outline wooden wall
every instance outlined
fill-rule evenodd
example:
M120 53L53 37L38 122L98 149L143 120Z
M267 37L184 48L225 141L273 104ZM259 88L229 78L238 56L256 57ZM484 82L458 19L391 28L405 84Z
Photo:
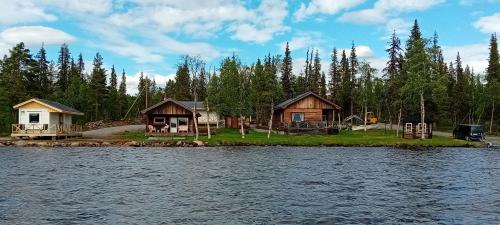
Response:
M335 110L334 106L333 106L314 96L309 96L296 102L288 106L286 109L278 111L273 115L273 126L278 126L281 121L281 116L283 113L283 123L292 123L292 113L296 112L300 113L304 113L304 121L322 121L323 111L325 109L329 109L330 112L327 114L332 114L333 110ZM332 115L328 115L328 119L332 117Z
M170 101L148 112L147 114L160 114L179 115L190 115L188 116L192 117L193 113L190 111Z
M287 107L287 109L334 109L333 106L314 96L311 95L294 103Z

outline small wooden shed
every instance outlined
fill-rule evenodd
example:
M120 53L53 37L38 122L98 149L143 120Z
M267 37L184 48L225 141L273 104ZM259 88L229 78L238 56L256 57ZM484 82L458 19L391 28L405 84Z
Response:
M12 124L12 130L11 137L27 137L31 138L42 137L50 137L54 138L61 137L68 137L81 136L82 126L80 125L74 125L72 122L72 116L79 116L84 114L73 108L54 101L43 99L33 98L13 106L13 108L18 110L18 124Z
M318 129L325 129L333 126L336 116L340 112L341 108L333 102L313 92L307 92L287 100L281 103L276 106L273 115L273 127L276 129L284 129L300 131L304 131Z
M424 120L424 124L422 126L421 119L421 114L417 113L411 113L404 117L402 121L403 123L403 138L417 139L422 137L422 132L424 132L424 135L426 139L431 139L433 130L432 126L433 122L432 119L426 117Z
M182 103L178 101L168 98L148 108L141 111L144 116L145 124L145 130L147 134L152 135L179 134L177 133L186 134L190 134L194 133L194 120L197 120L200 115L198 112L195 117L194 110Z

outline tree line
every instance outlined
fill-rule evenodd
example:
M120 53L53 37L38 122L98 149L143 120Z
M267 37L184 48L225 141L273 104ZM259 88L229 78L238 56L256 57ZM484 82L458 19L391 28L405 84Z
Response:
M121 119L127 114L132 117L140 117L140 111L166 98L203 101L222 116L253 116L259 126L267 126L274 106L283 101L309 91L317 93L342 107L341 116L358 115L362 117L365 112L372 111L383 121L392 124L412 114L417 114L435 122L439 126L452 126L462 123L484 124L492 131L500 129L500 112L497 108L500 101L500 64L496 34L491 35L487 70L482 74L477 73L468 65L463 65L459 52L454 61L445 62L437 33L428 38L422 36L416 19L404 47L397 35L393 33L388 41L386 67L379 72L366 61L358 59L354 41L350 50L339 50L334 47L328 59L328 68L321 68L321 59L317 49L308 49L304 66L299 74L293 74L293 61L288 42L283 55L267 55L250 64L245 64L234 54L223 59L218 67L208 67L200 57L182 56L179 61L174 79L168 81L163 85L158 85L155 80L141 74L136 96L127 96L124 71L119 86L114 65L109 72L103 66L103 60L98 52L94 58L91 74L85 74L81 53L75 63L66 45L61 46L57 63L47 61L43 46L34 58L21 42L0 62L0 113L2 130L8 129L15 117L12 106L30 97L49 98L76 108L85 113L84 121L103 119Z
M47 53L43 45L35 55L31 54L29 49L25 47L24 43L19 43L10 50L8 55L4 56L0 63L0 132L9 132L11 124L15 123L17 116L12 107L17 104L31 98L51 99L79 110L86 115L82 117L75 117L75 122L80 123L105 119L116 120L123 118L129 105L130 97L126 92L126 73L122 71L120 83L118 81L118 76L114 66L109 71L104 68L103 59L98 52L93 59L93 67L90 74L86 74L84 60L82 54L77 54L76 61L71 54L68 45L64 44L60 47L57 62L47 60Z

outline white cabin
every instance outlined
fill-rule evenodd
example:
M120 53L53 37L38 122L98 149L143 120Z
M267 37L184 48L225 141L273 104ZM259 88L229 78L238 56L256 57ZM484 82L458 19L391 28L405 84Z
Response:
M56 137L62 136L66 137L75 136L81 136L81 126L72 125L72 116L84 114L77 110L57 102L49 100L34 98L16 105L13 108L18 110L18 123L12 125L12 132L11 136L16 137L30 137L30 138L47 136Z

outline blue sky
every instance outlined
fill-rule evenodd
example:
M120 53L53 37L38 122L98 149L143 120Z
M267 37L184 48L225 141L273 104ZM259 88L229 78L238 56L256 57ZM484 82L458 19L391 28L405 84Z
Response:
M418 19L424 36L431 37L434 31L438 32L446 60L453 60L459 50L465 63L470 64L479 73L485 70L488 51L488 41L491 34L500 31L500 0L357 0L312 0L308 1L258 0L241 1L235 0L95 0L81 1L61 0L27 1L0 0L0 54L6 54L9 48L23 40L35 53L44 42L51 59L56 60L59 46L63 43L68 43L74 56L81 52L90 68L92 59L96 52L101 52L108 70L113 63L118 70L124 69L128 76L129 91L134 94L139 72L143 71L161 85L173 76L180 56L185 54L199 55L206 60L208 66L218 67L221 58L236 53L244 63L251 63L267 54L283 54L284 43L289 41L291 46L295 73L301 73L307 47L318 49L326 70L332 48L348 49L354 40L359 56L380 70L385 64L385 49L389 34L394 30L405 40L414 19Z

